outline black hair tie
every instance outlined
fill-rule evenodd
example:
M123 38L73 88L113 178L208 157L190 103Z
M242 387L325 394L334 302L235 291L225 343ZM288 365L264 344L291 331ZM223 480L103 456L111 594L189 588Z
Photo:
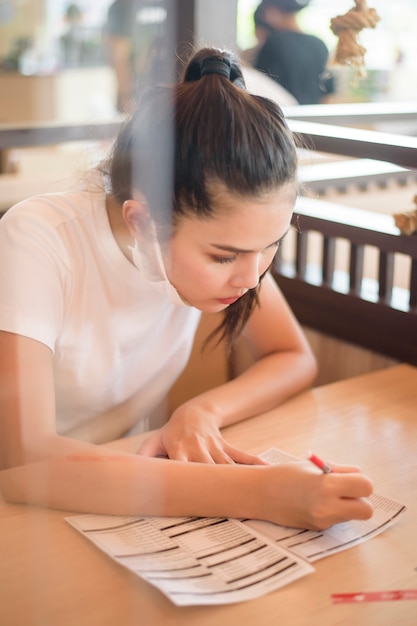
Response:
M211 56L204 59L201 64L201 77L205 75L212 74L218 74L223 76L230 80L231 72L230 62L226 58L217 56Z

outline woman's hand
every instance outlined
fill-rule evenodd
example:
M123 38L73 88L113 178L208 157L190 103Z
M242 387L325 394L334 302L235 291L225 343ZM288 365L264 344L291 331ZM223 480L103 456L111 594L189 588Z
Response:
M176 409L167 423L160 429L151 434L138 451L139 454L147 456L165 456L175 460L215 464L231 464L236 463L250 465L265 465L264 461L255 456L233 447L224 440L216 423L216 417L206 409L191 403L186 403Z
M263 489L257 489L258 497L257 505L260 509L260 514L255 514L262 519L268 519L287 526L320 530L353 519L366 520L372 516L373 508L367 499L373 492L372 482L356 467L331 464L332 473L324 474L308 462L297 462L280 465L272 465L262 470L270 475L263 483Z

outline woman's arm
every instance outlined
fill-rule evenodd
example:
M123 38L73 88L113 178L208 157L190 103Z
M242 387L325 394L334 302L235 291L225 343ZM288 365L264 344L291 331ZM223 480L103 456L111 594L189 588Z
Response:
M244 330L244 337L254 362L252 366L222 389L222 396L218 396L222 414L219 418L219 426L222 427L271 409L312 384L317 373L316 361L304 334L272 276L267 273L260 289L260 306L255 309Z
M255 363L233 380L197 396L177 408L164 428L152 435L139 452L149 455L166 454L171 458L195 461L223 463L237 462L254 464L256 460L229 446L221 437L220 428L264 412L280 404L290 397L311 385L316 375L316 362L304 334L272 277L267 274L260 290L260 307L255 309L245 329L245 338Z
M273 466L227 465L201 464L150 458L101 449L96 445L87 453L86 448L80 445L78 453L57 456L22 466L0 471L0 487L2 495L11 502L39 505L62 510L100 514L129 515L232 517L262 519L294 527L319 529L352 519L368 519L372 514L372 507L366 499L372 492L372 485L369 479L354 468L334 466L334 473L325 475L308 463L302 462Z
M126 453L56 435L51 351L41 343L13 334L0 332L0 487L3 497L14 502L29 503L72 511L122 515L191 515L259 518L304 527L322 527L351 518L368 518L373 511L365 499L373 489L368 479L356 471L325 476L309 463L296 463L283 466L217 465L157 459Z

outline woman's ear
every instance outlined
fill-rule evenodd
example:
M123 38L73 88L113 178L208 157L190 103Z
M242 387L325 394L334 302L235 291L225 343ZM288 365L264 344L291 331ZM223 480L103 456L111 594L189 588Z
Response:
M124 202L122 206L122 211L123 217L132 236L138 239L142 237L146 237L149 235L150 223L150 218L148 206L144 199L129 199Z

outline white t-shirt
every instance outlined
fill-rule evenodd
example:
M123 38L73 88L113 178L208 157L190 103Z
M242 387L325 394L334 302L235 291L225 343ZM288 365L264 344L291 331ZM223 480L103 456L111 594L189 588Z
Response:
M0 222L0 329L32 338L47 345L53 352L56 400L57 431L66 434L97 415L135 396L139 431L147 427L146 419L163 400L167 392L186 364L201 313L192 307L174 305L141 276L136 267L125 257L114 239L107 216L104 190L100 187L38 196L17 204L7 212Z

